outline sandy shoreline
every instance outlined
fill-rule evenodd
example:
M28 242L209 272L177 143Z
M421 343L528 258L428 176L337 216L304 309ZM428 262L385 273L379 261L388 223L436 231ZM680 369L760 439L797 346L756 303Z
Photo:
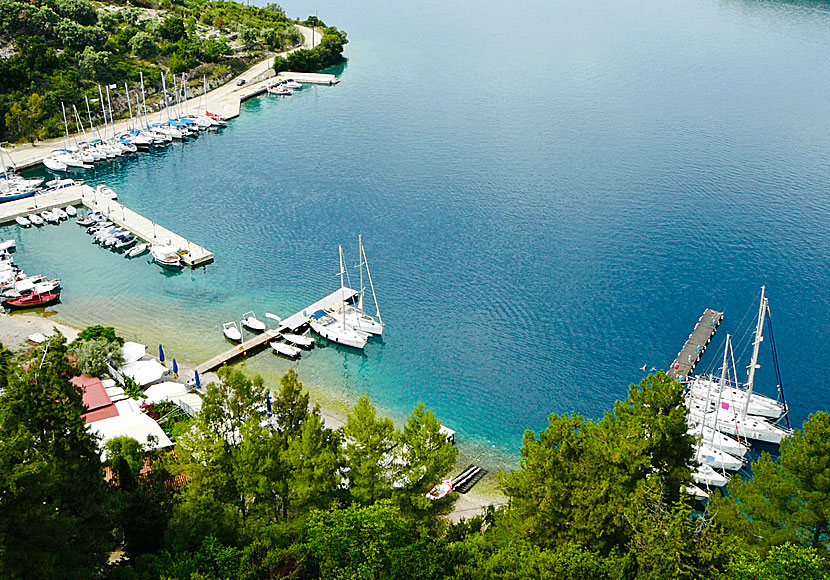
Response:
M24 350L36 346L27 340L28 336L34 333L51 334L56 330L60 331L70 342L76 338L81 330L70 325L52 320L56 313L49 313L45 315L30 313L17 313L15 314L0 314L0 343L14 351ZM449 517L450 521L456 522L462 519L469 519L485 511L489 505L500 506L505 504L507 500L495 487L495 474L490 474L467 495L460 495L456 502L454 511ZM339 404L319 392L317 388L308 388L312 405L319 405L325 424L333 430L344 426L347 405L343 403ZM185 358L177 361L179 365L179 380L186 380L192 377L195 364ZM462 453L454 471L459 471L467 466L468 460ZM203 378L203 385L215 379L215 373L207 373ZM154 344L147 341L145 336L145 344ZM271 389L279 387L273 384Z

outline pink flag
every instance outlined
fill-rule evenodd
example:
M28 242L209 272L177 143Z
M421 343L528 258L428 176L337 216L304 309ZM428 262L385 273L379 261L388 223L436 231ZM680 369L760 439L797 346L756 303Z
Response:
M729 408L729 404L725 402L722 402L722 407L723 409L728 410Z

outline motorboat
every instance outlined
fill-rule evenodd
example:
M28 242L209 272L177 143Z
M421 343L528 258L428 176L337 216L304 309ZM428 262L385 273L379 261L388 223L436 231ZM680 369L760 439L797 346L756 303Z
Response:
M313 347L315 342L313 337L305 335L300 335L287 333L281 335L284 340L294 345L302 348L309 349Z
M364 348L368 340L369 335L344 325L324 310L318 310L312 314L309 324L313 331L327 340L343 345L360 349Z
M444 479L439 483L434 485L425 495L429 500L435 501L446 497L453 489L453 481L449 477L448 479Z
M54 208L52 211L53 215L59 219L57 220L64 220L69 218L68 214L62 209L58 207L59 208Z
M96 192L97 194L112 200L117 200L117 195L111 188L104 184L99 184L96 188Z
M115 242L114 247L117 250L122 250L128 248L136 243L138 239L134 236L129 234L128 235L121 237Z
M302 352L299 348L282 342L276 341L271 341L269 344L275 352L284 356L294 359L299 358Z
M28 227L32 225L30 220L29 220L25 217L21 216L17 216L15 219L16 223L22 227Z
M242 342L242 334L240 330L235 321L231 321L223 324L223 333L227 339L236 342Z
M293 95L293 91L282 84L278 84L276 85L268 86L266 90L267 90L268 94L278 96L288 96Z
M150 253L154 261L162 267L170 269L181 269L183 265L179 250L168 244L169 245L155 245L150 248Z
M33 225L37 226L41 226L44 224L44 220L37 214L33 213L33 214L29 215L28 218Z
M257 332L262 332L266 330L266 324L262 321L257 318L252 310L244 314L243 315L241 322L242 325L252 331Z
M40 215L46 222L50 223L57 224L59 221L58 217L50 210L47 210L40 213Z
M294 80L289 78L290 79L285 79L284 84L284 86L292 90L297 90L302 88L303 86L302 84Z
M0 243L0 253L4 253L13 252L16 248L16 241L12 239L6 240Z
M17 298L12 298L2 301L6 308L13 309L22 309L43 306L54 303L60 299L60 292L50 292L52 293L41 294L37 293L24 295Z
M127 258L132 258L137 257L149 251L151 245L147 243L141 243L128 250L125 254Z
M74 217L77 215L77 211L75 207L71 205L70 205L66 207L64 211L65 211L68 217Z

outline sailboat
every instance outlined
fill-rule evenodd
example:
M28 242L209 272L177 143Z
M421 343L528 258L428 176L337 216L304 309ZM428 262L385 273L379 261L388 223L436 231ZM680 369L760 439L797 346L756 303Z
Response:
M357 267L360 268L360 287L357 305L352 305L345 301L336 307L332 315L336 320L343 320L345 324L359 331L376 335L382 335L384 327L378 304L375 290L362 242L362 235L359 235L359 263ZM366 313L364 309L365 285L364 287L363 272L365 266L375 307L376 313L374 317Z
M748 372L746 396L735 406L721 400L721 395L727 391L723 375L718 392L718 398L713 410L701 409L690 403L690 416L703 421L704 425L710 424L714 428L726 434L737 434L740 438L753 439L778 444L786 437L790 435L791 431L770 422L759 416L754 416L749 413L751 403L755 400L753 396L755 373L760 366L758 362L760 346L764 339L763 334L763 329L765 318L769 311L768 300L765 295L765 287L762 287L760 304L757 323L754 335L753 350ZM782 402L783 406L786 416L786 403ZM707 395L705 400L711 400L711 395Z
M331 313L322 310L318 310L311 315L309 322L311 329L324 338L336 343L360 349L364 348L368 340L369 334L358 330L346 324L345 318L336 319ZM340 264L340 280L344 304L347 298L344 278L345 270L343 262L342 246L339 246Z

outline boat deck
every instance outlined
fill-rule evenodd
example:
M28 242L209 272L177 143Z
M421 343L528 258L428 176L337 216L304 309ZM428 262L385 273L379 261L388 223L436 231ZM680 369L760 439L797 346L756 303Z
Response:
M357 291L349 288L343 288L336 291L281 321L278 329L269 329L197 366L196 370L201 374L211 371L241 356L246 356L250 353L256 351L278 336L282 332L289 330L294 331L306 325L312 313L318 310L325 310L333 307L345 299L352 299L358 295Z
M723 313L710 309L706 309L698 321L683 347L672 364L667 374L671 377L681 381L686 379L690 376L709 344L723 318Z

